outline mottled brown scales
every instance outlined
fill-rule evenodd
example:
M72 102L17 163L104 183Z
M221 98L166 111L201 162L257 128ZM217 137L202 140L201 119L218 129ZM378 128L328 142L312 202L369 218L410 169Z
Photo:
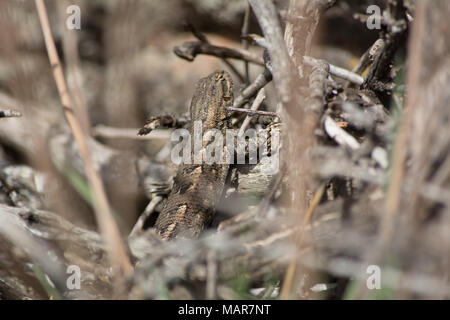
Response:
M156 229L163 239L167 240L178 237L197 237L212 221L216 205L222 194L229 166L225 164L208 164L203 160L201 164L180 165L175 178L172 190L165 205L156 222ZM229 114L226 107L233 105L233 84L230 76L226 71L216 72L198 81L190 107L191 123L190 133L193 138L194 121L200 120L202 124L202 137L208 129L217 129L225 136L225 131L229 126ZM203 141L202 150L207 146L208 141ZM194 154L194 148L192 148L192 163Z

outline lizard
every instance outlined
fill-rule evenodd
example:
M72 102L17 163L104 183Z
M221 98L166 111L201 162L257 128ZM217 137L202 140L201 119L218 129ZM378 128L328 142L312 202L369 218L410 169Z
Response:
M173 187L164 206L155 223L155 229L162 239L167 240L178 238L187 238L198 237L201 232L212 223L215 211L215 207L223 192L228 171L230 165L223 163L216 163L208 164L203 161L199 164L180 164L174 179ZM225 71L217 71L199 80L192 98L190 108L190 134L192 143L194 135L194 121L202 121L202 138L209 129L219 130L225 137L225 130L230 126L228 106L233 106L233 82L231 76ZM202 149L206 148L208 141L202 141Z

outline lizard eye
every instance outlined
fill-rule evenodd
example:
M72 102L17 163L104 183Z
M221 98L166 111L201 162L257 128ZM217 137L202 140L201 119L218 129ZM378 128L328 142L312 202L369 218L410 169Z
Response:
M218 72L215 74L216 80L217 81L224 81L225 79L223 72Z
M231 100L231 96L223 96L223 99L226 101L230 101Z

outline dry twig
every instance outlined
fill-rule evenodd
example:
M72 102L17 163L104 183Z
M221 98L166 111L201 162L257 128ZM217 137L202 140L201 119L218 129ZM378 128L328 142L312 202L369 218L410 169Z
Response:
M58 56L51 31L47 13L43 0L35 0L36 5L44 36L50 62L55 80L61 100L64 113L72 131L83 159L89 183L93 190L96 216L100 229L102 235L107 245L109 255L113 266L119 268L120 272L126 275L131 273L133 269L130 262L118 228L111 215L110 209L102 182L94 167L93 163L86 144L86 139L82 131L80 124L74 115L72 102L67 87L60 60Z

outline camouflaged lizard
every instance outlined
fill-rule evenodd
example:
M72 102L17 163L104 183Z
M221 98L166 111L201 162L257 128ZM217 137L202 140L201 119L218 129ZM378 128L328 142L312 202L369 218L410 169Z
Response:
M178 169L171 192L165 205L158 217L155 226L157 231L163 239L167 240L179 237L188 238L197 237L212 221L217 203L222 195L228 171L230 165L218 163L207 164L203 161L199 164L182 164ZM192 100L190 108L191 122L190 134L193 138L194 121L202 121L202 136L210 129L217 129L225 136L225 131L229 126L229 112L225 107L233 105L233 83L229 74L224 71L217 71L198 81ZM208 141L202 141L202 150L207 146Z

